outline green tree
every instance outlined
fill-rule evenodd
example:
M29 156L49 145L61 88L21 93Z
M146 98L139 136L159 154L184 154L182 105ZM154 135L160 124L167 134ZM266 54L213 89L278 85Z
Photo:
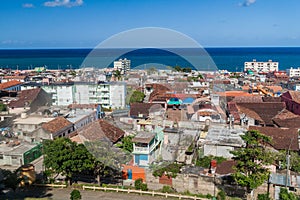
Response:
M7 105L0 103L0 112L5 111L7 111Z
M267 194L258 194L257 196L257 200L271 200L271 197L270 199L269 194L265 193Z
M290 151L290 168L292 171L300 173L300 158L297 152ZM286 160L287 152L285 151L279 151L276 156L276 161L279 162L281 169L286 169L287 166L286 165L287 161Z
M16 171L13 172L9 170L1 170L1 171L3 178L1 182L5 187L6 188L10 188L14 190L15 191L19 185L21 181L21 180L18 175L18 172Z
M65 176L67 181L69 180L72 185L72 178L73 174L88 170L92 170L95 165L95 160L92 154L88 152L84 145L80 144L78 145L74 142L67 138L58 138L54 140L48 140L44 141L43 148L44 152L44 163L45 167L49 169L57 175L61 174Z
M116 79L116 80L120 80L122 76L121 71L117 70L116 71L115 70L113 74Z
M136 90L136 91L133 92L130 98L130 103L139 103L143 102L144 98L145 98L145 94L142 92Z
M132 140L134 136L124 136L126 137L122 138L121 143L118 144L117 147L121 148L125 151L131 153L133 152L133 144Z
M179 72L183 71L182 70L180 66L176 66L174 67L175 71Z
M148 184L143 183L143 179L141 178L140 178L136 180L135 181L134 185L135 183L135 189L139 190L146 191L148 190L147 185Z
M280 188L279 199L282 200L298 200L297 196L293 193L289 192L288 191L286 188Z
M226 200L226 194L224 190L220 190L217 195L217 200Z
M217 164L221 164L222 162L226 160L226 158L222 157L215 156L209 155L210 156L205 156L201 158L198 158L197 162L196 160L196 166L200 166L205 168L209 168L212 160L216 160L217 162Z
M157 177L157 176L161 177L161 176L165 175L169 177L176 178L177 174L179 173L182 166L183 166L182 164L172 163L170 164L166 164L168 165L163 164L156 169L153 172L153 176Z
M71 190L73 191L70 193L70 200L80 200L82 198L79 190L73 189L75 190Z
M245 133L246 134L241 136L245 144L245 146L241 148L231 152L234 156L234 159L237 163L235 167L235 172L233 176L238 185L243 186L241 187L246 187L248 194L252 190L263 184L268 178L269 174L269 170L263 166L270 165L273 161L272 153L266 150L266 144L271 143L271 138L262 134L258 131L254 130L250 130Z
M121 172L121 165L126 163L133 157L129 153L125 152L121 149L115 147L109 142L111 141L101 140L102 141L89 142L85 142L85 145L88 150L95 156L96 161L94 170L96 175L97 175L98 183L101 184L101 179L100 181L101 176L107 175L109 174L113 176L118 175L120 175L115 173L117 172Z

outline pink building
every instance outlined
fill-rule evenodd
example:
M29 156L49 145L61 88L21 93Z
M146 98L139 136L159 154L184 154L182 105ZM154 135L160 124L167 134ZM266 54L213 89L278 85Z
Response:
M281 100L286 103L286 109L294 113L295 114L300 115L300 92L296 91L288 91L284 93L283 93L281 97Z

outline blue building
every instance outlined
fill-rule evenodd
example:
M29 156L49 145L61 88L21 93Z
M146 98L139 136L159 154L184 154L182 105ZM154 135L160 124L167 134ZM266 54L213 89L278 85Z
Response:
M134 164L141 167L146 167L150 164L157 159L160 154L161 150L161 144L163 140L163 133L162 128L157 128L152 132L139 132L133 139L133 152Z

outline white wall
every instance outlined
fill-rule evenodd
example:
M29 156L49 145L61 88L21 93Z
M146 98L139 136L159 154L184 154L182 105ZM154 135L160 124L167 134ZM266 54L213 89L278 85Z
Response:
M72 85L64 85L60 86L60 85L55 87L57 87L57 105L67 106L68 105L73 103L73 96L72 89Z
M118 84L114 84L110 85L110 104L112 108L123 108L125 107L126 89L126 85L124 83L120 83Z

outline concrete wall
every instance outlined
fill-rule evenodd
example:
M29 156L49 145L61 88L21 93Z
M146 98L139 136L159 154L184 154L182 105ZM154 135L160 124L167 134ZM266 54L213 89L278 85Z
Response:
M2 155L4 154L0 155L0 165L18 166L22 165L24 163L23 156L21 155Z
M202 194L209 194L213 195L215 190L217 194L217 188L214 183L214 179L213 177L209 177L185 174L178 174L176 178L172 178L172 187L178 192L184 192L188 191L195 194L201 193ZM146 179L148 187L151 190L155 190L162 189L164 185L165 184L161 184L159 180L160 180L159 177L155 177L153 176L151 171L147 169L146 174Z
M111 84L110 87L110 104L112 108L123 108L125 107L126 91L126 85L123 83L119 83L121 84Z
M233 155L229 152L234 150L234 147L228 146L223 146L211 144L205 144L204 147L204 156L212 155L215 156L221 156L227 158L232 158Z

